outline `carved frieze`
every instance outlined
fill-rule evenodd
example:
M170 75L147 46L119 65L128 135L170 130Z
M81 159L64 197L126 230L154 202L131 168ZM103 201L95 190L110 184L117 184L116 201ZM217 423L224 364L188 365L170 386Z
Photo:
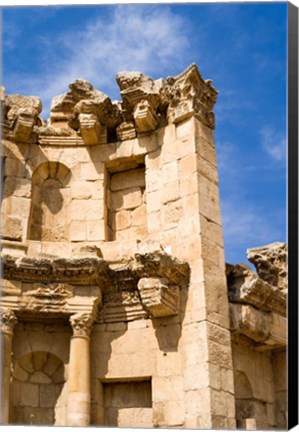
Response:
M86 257L69 259L54 257L55 258L43 257L34 258L28 257L19 257L7 255L2 255L2 260L4 272L4 278L12 280L20 280L26 282L39 282L47 284L52 283L68 283L76 285L92 285L103 277L108 268L108 264L100 258L94 257Z
M108 263L93 252L92 256L87 256L92 252L82 251L80 256L70 259L55 257L46 257L34 258L3 255L4 276L7 280L22 281L23 285L17 296L11 297L8 292L5 296L5 302L12 302L23 312L33 313L42 312L68 314L73 311L88 310L92 310L96 307L100 308L100 320L106 322L113 322L123 320L138 319L142 317L175 315L178 311L179 288L187 287L189 278L189 264L180 261L162 250L147 252L140 252L133 257L124 260L120 263Z
M16 323L17 323L17 319L14 313L11 309L3 308L1 306L0 310L1 328L1 332L9 334L13 334L13 328Z

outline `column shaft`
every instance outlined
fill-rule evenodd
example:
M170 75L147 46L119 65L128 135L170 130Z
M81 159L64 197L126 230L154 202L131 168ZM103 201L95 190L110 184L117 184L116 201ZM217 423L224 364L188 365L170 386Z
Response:
M9 420L10 389L11 373L11 357L12 349L13 327L17 321L13 311L9 310L1 310L1 377L1 401L0 424L8 424Z
M89 426L90 422L90 342L89 333L91 328L92 322L90 315L84 314L71 316L71 323L73 328L74 334L71 339L70 348L69 375L68 382L68 393L67 416L67 426Z

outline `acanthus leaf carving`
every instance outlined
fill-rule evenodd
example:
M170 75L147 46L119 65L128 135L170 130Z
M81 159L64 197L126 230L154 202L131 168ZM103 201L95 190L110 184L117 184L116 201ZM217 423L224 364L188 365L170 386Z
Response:
M13 310L6 308L0 308L1 329L2 332L8 334L13 334L13 328L17 322L17 319L13 311Z
M85 336L85 337L90 335L91 330L94 319L93 315L89 313L79 313L72 315L70 318L70 323L72 327L73 331L73 335L76 337Z

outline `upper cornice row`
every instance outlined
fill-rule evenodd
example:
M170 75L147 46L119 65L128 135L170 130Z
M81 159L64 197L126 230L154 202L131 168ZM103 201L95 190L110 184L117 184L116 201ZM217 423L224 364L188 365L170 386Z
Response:
M212 85L212 81L203 79L196 65L192 64L178 76L155 80L140 72L119 72L116 77L122 99L120 102L112 102L108 96L95 88L87 81L79 78L70 84L68 92L57 96L52 100L50 117L45 123L40 116L42 105L41 101L38 97L15 95L5 95L4 88L1 88L1 98L4 138L21 142L42 142L42 138L49 137L62 137L82 140L83 144L90 145L135 138L139 133L150 132L169 123L178 123L194 115L205 125L211 129L215 127L213 108L216 101L218 92Z

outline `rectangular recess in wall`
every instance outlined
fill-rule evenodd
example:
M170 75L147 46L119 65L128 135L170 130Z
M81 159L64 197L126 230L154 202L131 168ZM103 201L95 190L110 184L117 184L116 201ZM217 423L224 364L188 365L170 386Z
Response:
M131 427L152 427L152 394L151 381L149 380L137 381L132 381L103 383L104 426Z
M147 235L146 198L145 169L144 158L137 157L133 158L125 158L116 160L106 165L107 173L107 179L106 202L107 209L106 226L106 240L111 241L137 239L142 239Z

